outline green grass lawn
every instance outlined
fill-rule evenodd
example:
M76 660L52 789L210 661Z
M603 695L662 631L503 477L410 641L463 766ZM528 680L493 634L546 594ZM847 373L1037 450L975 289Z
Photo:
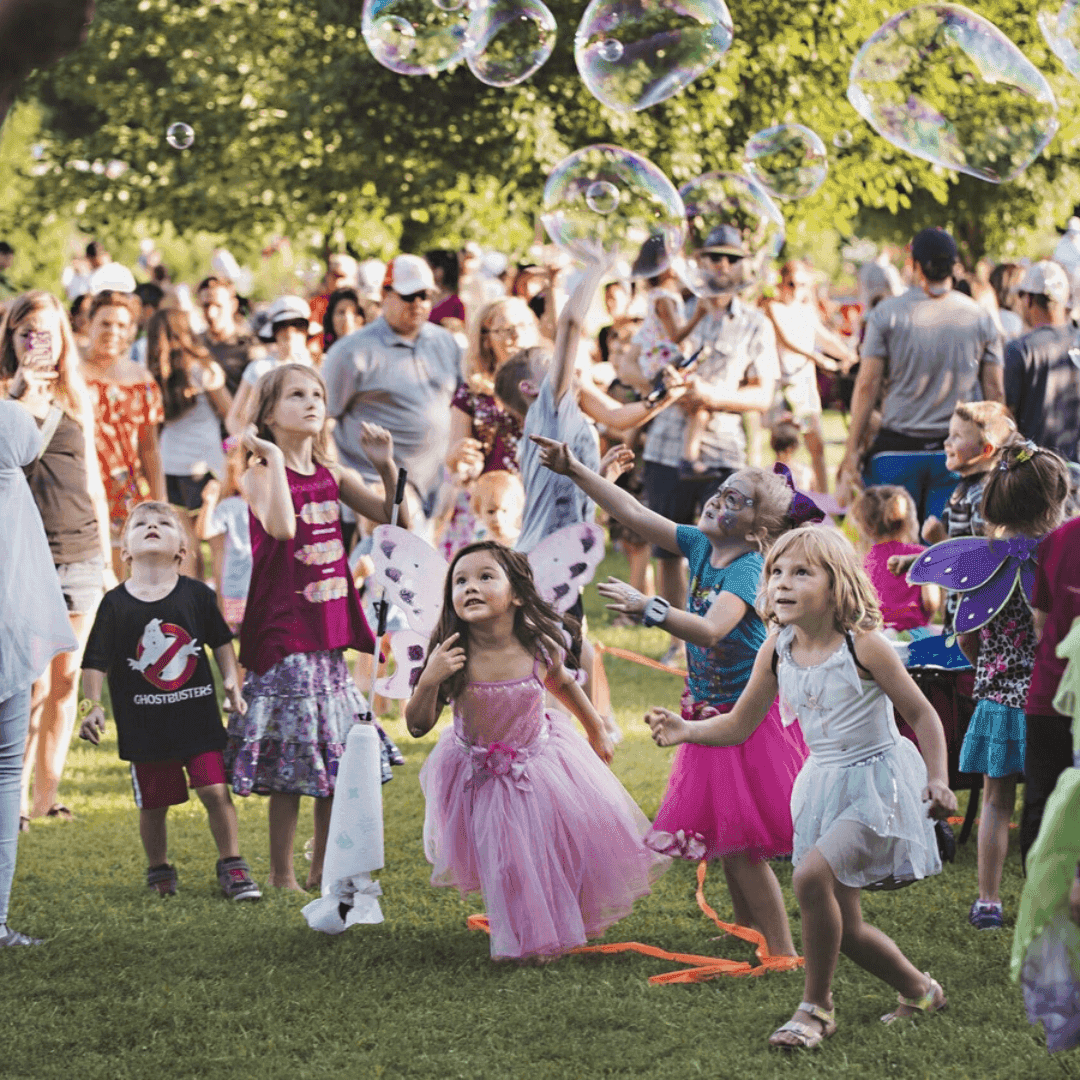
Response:
M1080 1077L1080 1055L1048 1056L1039 1031L1026 1024L1019 991L1007 978L1011 933L975 932L965 918L976 888L974 841L937 878L897 893L865 896L866 918L893 936L916 964L933 972L950 994L950 1009L917 1025L882 1026L877 1019L893 1005L893 993L842 957L834 987L840 1030L816 1051L788 1057L766 1046L767 1035L790 1016L802 993L799 973L654 987L646 979L672 965L635 955L569 957L543 968L491 963L484 935L466 930L465 917L481 905L430 887L421 838L424 806L416 775L448 716L435 733L414 742L398 720L386 724L408 759L385 788L386 868L380 873L386 922L329 938L306 928L300 895L269 895L259 904L231 905L220 896L214 877L215 853L201 804L194 800L170 813L170 855L180 871L180 893L167 901L149 893L128 776L111 736L97 749L75 742L62 792L78 819L72 823L37 822L21 840L11 919L14 926L47 939L45 947L0 952L0 1078L12 1080L222 1077L266 1080L339 1077L743 1077L974 1078ZM618 716L626 732L613 769L651 818L662 795L671 752L654 748L640 719L649 704L677 705L680 680L622 661L607 661ZM751 960L752 947L719 933L694 904L694 865L678 862L606 941L635 940L671 950ZM238 800L242 849L262 882L268 871L265 799ZM659 656L666 642L659 630L612 630L592 588L586 600L593 633L606 642ZM1007 861L1003 893L1008 916L1014 913L1022 884L1016 850ZM731 913L718 867L710 872L705 893L723 918ZM798 910L790 891L790 865L777 863L796 939L800 943ZM310 801L305 801L295 849L302 874L302 844L311 833ZM626 564L611 555L600 573L619 572Z

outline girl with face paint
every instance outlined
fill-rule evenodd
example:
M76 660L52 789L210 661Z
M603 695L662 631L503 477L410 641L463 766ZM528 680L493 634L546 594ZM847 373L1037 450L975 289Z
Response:
M643 506L629 493L581 465L564 444L537 438L546 466L569 477L612 516L650 542L688 558L691 579L686 612L673 609L657 598L648 599L616 578L598 586L610 609L639 618L648 626L659 626L687 642L688 680L682 696L682 715L690 722L729 712L745 686L767 632L754 607L766 553L773 541L798 522L791 513L796 497L783 477L753 467L735 472L705 505L697 527L678 525ZM743 745L722 748L683 744L675 754L667 792L645 843L664 854L695 860L721 858L737 922L760 930L772 955L796 955L779 885L766 860L792 850L791 790L808 752L797 724L784 728L775 702L766 719Z

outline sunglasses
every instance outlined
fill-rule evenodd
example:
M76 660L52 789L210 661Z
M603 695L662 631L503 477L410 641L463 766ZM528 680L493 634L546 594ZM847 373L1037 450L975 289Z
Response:
M716 264L726 260L729 264L734 265L738 263L743 259L743 255L736 255L725 253L706 252L704 257L712 263Z
M417 301L427 302L429 298L429 294L425 289L408 294L395 293L404 304L411 304Z

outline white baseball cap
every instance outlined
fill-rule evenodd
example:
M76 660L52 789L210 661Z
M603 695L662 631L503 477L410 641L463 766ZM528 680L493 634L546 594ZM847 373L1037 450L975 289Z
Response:
M1040 260L1028 268L1018 287L1018 292L1036 295L1044 295L1054 302L1064 305L1068 303L1071 291L1068 276L1063 267L1057 263L1049 260Z
M417 255L397 255L389 264L383 284L385 288L391 289L400 296L407 296L423 291L435 292L435 284L431 268L425 260Z
M276 299L267 311L265 320L258 331L259 338L266 341L273 341L275 327L284 323L304 321L309 323L309 334L320 333L323 327L311 321L310 307L307 301L297 295L285 295Z
M133 293L136 287L136 282L132 273L126 266L115 262L110 262L93 271L90 276L88 282L87 292L94 295L104 291L115 291L127 293Z

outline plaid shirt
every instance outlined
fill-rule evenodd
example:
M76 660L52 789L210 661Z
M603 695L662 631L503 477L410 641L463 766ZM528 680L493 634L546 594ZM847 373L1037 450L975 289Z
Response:
M774 330L766 315L734 298L726 309L710 312L692 332L683 348L687 356L702 349L695 371L702 383L718 394L731 395L748 383L776 383L781 375ZM699 460L708 468L739 468L746 464L746 443L741 414L719 411L711 413ZM687 423L687 414L676 404L656 417L650 424L643 459L676 468L682 459Z

